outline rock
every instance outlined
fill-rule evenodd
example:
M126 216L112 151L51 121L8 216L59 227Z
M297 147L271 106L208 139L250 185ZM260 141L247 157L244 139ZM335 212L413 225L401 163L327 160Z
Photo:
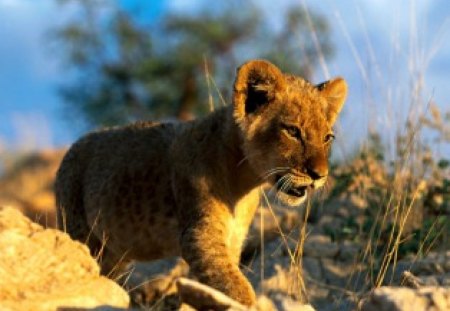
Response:
M336 256L339 250L337 243L331 241L330 237L325 235L316 234L314 235L308 236L305 242L303 251L305 256L315 257L324 258L322 257L330 258Z
M350 196L350 200L353 206L359 208L359 209L363 209L367 208L367 200L366 200L359 195L354 193L353 192Z
M330 294L330 290L321 284L306 282L307 292L308 301L313 302L326 300L328 301L326 302L331 302L327 300L329 296Z
M450 272L450 252L449 250L446 254L446 259L444 260L443 267L446 270L444 271Z
M423 285L426 286L439 286L439 281L437 276L433 276L434 275L430 276L426 276L420 277L420 279Z
M286 298L282 300L278 306L278 310L283 311L315 311L315 310L311 305L302 303L288 298Z
M322 215L318 221L317 227L321 227L323 231L333 235L334 236L338 236L342 231L343 226L344 228L345 223L344 219L340 217L335 217L331 215L327 214Z
M290 268L285 268L275 263L274 269L275 271L271 275L264 278L261 283L262 288L264 293L286 293L290 292L297 276L288 269Z
M268 243L264 245L264 259L263 261L260 254L251 260L246 268L243 270L256 290L266 290L266 289L279 291L281 290L278 285L284 277L284 272L280 272L280 266L289 271L292 262L290 257L285 255L285 251L286 247L281 238L279 238L274 241ZM260 279L263 277L264 280ZM284 289L286 286L283 286Z
M266 244L275 240L279 240L280 234L290 232L289 235L293 236L293 229L299 224L299 216L298 211L289 210L277 208L276 206L271 206L271 208L267 207L261 208L257 210L248 234L242 256L243 258L252 257L255 253L260 251L261 247L261 238L264 237L264 243ZM279 251L286 251L285 247L281 247ZM295 249L295 245L289 246L293 249ZM288 241L292 244L291 240Z
M402 281L401 283L405 286L409 287L410 288L417 289L423 286L423 284L421 280L417 277L413 275L410 271L404 271L402 275Z
M364 300L361 307L361 311L376 311L380 310L387 311L408 311L413 309L416 311L446 311L450 310L450 289L441 287L425 287L417 289L389 287L381 287L373 291L368 298Z
M323 275L321 267L320 262L317 258L309 257L304 257L302 260L302 265L304 274L308 277L317 280L321 280Z
M99 268L96 261L90 256L88 248L79 242L72 241L68 235L60 231L52 229L44 229L39 225L32 222L18 211L11 208L0 208L0 272L0 310L60 310L73 308L116 307L128 307L129 298L126 292L114 282L99 275Z
M441 279L440 281L442 286L446 287L450 287L450 273L446 273L448 274L440 275Z
M275 299L276 307L273 301L266 296L262 295L258 296L256 304L249 308L243 305L222 293L208 286L192 280L184 278L179 278L176 282L181 299L184 304L181 306L180 310L190 310L185 306L190 306L194 308L193 310L240 311L315 311L312 306L301 303L283 295L278 295Z
M357 244L353 242L349 241L343 241L343 242L340 246L338 258L342 261L349 262L354 262L357 258L358 255L360 251L360 246Z
M389 267L385 279L385 283L392 280L392 284L384 284L387 285L401 285L402 276L405 271L409 271L419 278L423 284L431 286L436 285L443 285L446 281L445 275L450 273L449 266L450 258L444 253L430 253L425 258L405 260L398 261L395 266Z
M149 306L164 297L172 295L176 293L176 280L180 277L187 277L190 269L185 261L178 257L170 258L148 262L144 262L134 263L130 269L131 273L126 283L125 287L129 289L132 302L136 305L144 305Z
M331 285L336 286L343 288L346 288L351 285L350 281L350 277L354 271L353 267L339 262L336 262L330 259L325 258L321 260L324 277L327 283Z
M281 228L283 232L289 232L299 224L299 211L285 210L282 216L282 218L280 224Z
M236 301L219 291L208 286L192 280L184 278L179 278L176 282L179 294L183 303L185 303L193 307L198 310L227 310L231 309L235 311L243 311L248 310L248 308Z
M277 309L271 299L264 295L261 295L257 297L257 299L256 306L252 307L251 310L254 311L277 311Z

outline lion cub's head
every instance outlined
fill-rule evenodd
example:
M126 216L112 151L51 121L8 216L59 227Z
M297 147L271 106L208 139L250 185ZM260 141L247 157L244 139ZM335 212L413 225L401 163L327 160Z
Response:
M301 78L287 74L283 74L277 67L267 61L255 60L245 64L238 69L237 75L234 86L234 115L235 121L240 127L243 138L243 150L248 161L255 171L265 180L276 186L278 198L286 204L293 206L301 204L305 199L310 188L318 188L325 184L328 174L328 155L334 136L332 127L343 106L347 92L346 82L340 77L314 86Z

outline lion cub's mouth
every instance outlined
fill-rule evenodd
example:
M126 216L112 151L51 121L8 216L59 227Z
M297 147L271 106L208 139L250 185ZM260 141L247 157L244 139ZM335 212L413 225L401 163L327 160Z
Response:
M278 188L278 190L283 192L291 196L298 197L302 197L306 195L307 187L307 186L294 187L292 186L286 189L282 189Z
M281 179L284 177L281 175L277 175L275 179L275 183L278 191L284 192L286 194L297 197L302 197L306 194L309 184L295 185L291 183L287 186L286 187L282 181L281 183Z
M305 199L307 195L308 187L309 185L304 184L302 185L294 185L289 182L287 186L282 180L283 176L277 175L275 179L275 183L278 193L278 198L286 204L288 205L295 206L300 205Z

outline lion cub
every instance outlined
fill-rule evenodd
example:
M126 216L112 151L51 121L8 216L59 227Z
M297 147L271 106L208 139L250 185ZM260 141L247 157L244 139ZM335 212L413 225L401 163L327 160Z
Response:
M106 274L132 260L152 260L181 254L199 280L225 293L243 304L250 305L255 302L255 294L250 284L239 269L240 253L251 221L259 202L260 186L266 183L276 188L280 200L292 206L301 204L313 188L321 187L327 179L328 171L327 159L333 138L332 127L343 105L347 91L345 80L338 78L315 86L298 77L283 73L270 62L254 59L238 69L234 85L233 104L218 110L202 119L180 124L159 124L142 122L119 128L114 128L89 134L77 141L66 154L58 171L55 185L58 210L58 222L73 238L87 243L93 255L101 253L102 273Z

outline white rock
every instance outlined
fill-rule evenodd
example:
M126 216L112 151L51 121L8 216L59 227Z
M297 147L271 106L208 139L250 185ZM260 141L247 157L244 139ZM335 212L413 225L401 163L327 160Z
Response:
M361 311L376 311L380 310L387 311L408 311L412 310L417 311L446 311L450 310L450 288L436 287L425 287L417 289L389 287L382 287L377 289L363 302Z
M0 310L54 310L66 308L92 308L100 306L128 307L129 301L128 294L116 283L99 275L99 268L96 261L91 257L86 246L78 242L72 241L68 235L60 231L52 229L44 229L39 225L32 222L18 211L11 208L0 208L0 272Z

